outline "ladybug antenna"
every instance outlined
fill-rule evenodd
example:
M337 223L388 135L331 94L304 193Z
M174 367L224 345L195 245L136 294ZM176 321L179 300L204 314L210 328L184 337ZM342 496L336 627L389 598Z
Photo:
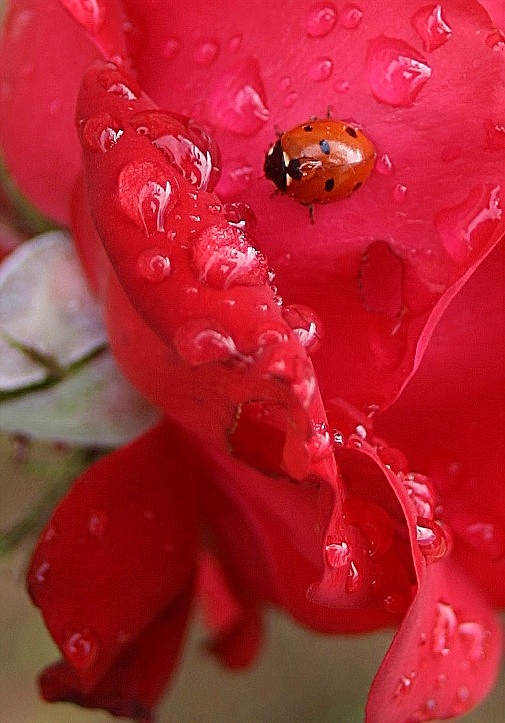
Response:
M332 120L333 116L333 107L332 105L328 105L327 108L327 119Z

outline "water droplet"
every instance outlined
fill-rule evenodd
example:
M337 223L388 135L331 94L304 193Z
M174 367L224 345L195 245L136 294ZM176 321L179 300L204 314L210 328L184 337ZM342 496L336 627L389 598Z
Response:
M319 349L324 334L323 325L318 315L311 309L303 305L295 305L283 306L282 313L283 318L293 331L308 354L312 354Z
M258 353L263 351L265 347L274 344L284 343L289 340L289 334L287 329L279 324L279 328L274 328L270 321L265 329L260 325L258 332L257 340L256 344ZM256 307L259 312L263 313L267 312L269 308L267 304L258 304Z
M363 16L363 12L361 8L354 4L350 3L346 3L342 9L340 16L340 20L343 26L347 29L356 29L361 22Z
M96 537L103 537L108 526L109 522L108 514L103 510L93 510L90 514L88 521L88 530L90 534Z
M99 73L97 80L106 91L115 95L125 100L137 100L141 95L141 90L137 83L132 78L126 77L114 64L110 64Z
M200 281L218 289L227 289L235 285L256 286L267 282L268 268L265 257L256 248L252 246L247 235L243 230L232 225L225 226L210 226L203 230L192 242L192 265Z
M284 406L265 400L244 402L238 405L233 426L229 433L228 440L234 456L250 465L267 473L281 475L285 474L283 463L284 450L286 442L286 431L288 424L288 411Z
M396 698L405 696L410 693L414 682L416 677L417 677L415 672L413 672L408 675L402 675L399 680L394 692L394 697Z
M121 207L128 217L133 221L149 236L157 232L166 232L169 217L180 196L179 184L174 172L169 168L154 163L150 161L135 161L128 163L119 173L119 199Z
M226 202L223 207L223 212L225 217L229 224L242 229L246 228L251 229L255 227L257 223L257 218L252 208L248 204L240 202Z
M358 591L362 584L362 578L354 561L351 560L345 584L345 588L346 592L350 594L354 593Z
M438 212L434 220L437 231L448 254L457 263L466 263L480 252L489 241L501 220L503 213L500 196L501 189L499 185L485 184L478 184L472 188L466 199L456 206L445 208Z
M435 617L432 634L431 649L434 655L446 656L450 653L453 646L457 627L457 617L451 605L443 602L436 602Z
M447 554L449 547L448 541L445 530L440 523L436 521L418 517L416 524L416 536L417 542L422 553L428 563L436 562L441 559Z
M436 684L436 688L438 689L444 686L445 686L448 681L449 677L447 674L442 672L438 674L435 682Z
M289 76L285 76L281 78L279 83L279 87L281 91L287 91L291 84L291 77Z
M351 560L350 552L348 543L331 535L327 537L325 544L325 554L327 563L330 568L334 569L349 565Z
M63 653L70 664L79 671L89 669L95 660L97 656L99 648L97 638L90 629L86 628L80 631L76 632L69 635L62 647Z
M320 38L329 34L336 24L337 18L337 10L335 6L332 2L315 2L309 9L305 18L305 26L306 32L309 37Z
M442 46L448 41L453 31L443 18L441 4L422 6L412 17L412 23L422 40L424 49L429 53Z
M202 39L197 44L193 52L193 59L198 65L205 66L211 65L217 57L219 52L219 44L217 40L211 39Z
M485 121L487 145L490 150L505 150L505 123L501 122L495 122L489 119Z
M269 117L269 112L266 106L266 97L258 63L254 58L248 58L241 64L225 73L219 79L212 92L210 108L214 122L229 132L247 136L253 136L261 130Z
M43 561L37 568L34 573L34 576L37 583L42 584L47 580L51 565L47 561Z
M175 38L168 38L163 47L162 54L165 59L172 60L177 55L181 47L181 43L179 39Z
M107 113L101 113L88 119L83 128L82 133L83 141L93 150L104 152L111 150L116 144L124 132L117 121L116 121Z
M484 628L483 625L477 622L461 622L458 627L458 632L461 637L466 650L466 659L473 664L478 663L485 659L487 654L487 645L490 635L489 631Z
M243 39L241 34L238 34L231 37L228 42L228 47L230 52L233 53L237 53L240 48L242 44Z
M407 185L399 183L394 186L392 194L394 200L398 203L403 203L406 199L407 194L408 190Z
M470 690L467 686L460 686L456 692L455 698L450 709L446 712L448 716L455 717L466 713L472 706L472 698Z
M323 57L315 60L309 68L308 73L310 79L316 82L327 80L330 76L333 70L333 63L331 59L327 57Z
M373 94L380 101L395 106L411 106L418 94L431 76L432 71L425 58L411 46L402 40L384 36L380 36L369 42L367 57L367 76Z
M299 95L296 91L292 91L288 93L287 93L285 97L284 98L284 107L287 108L291 108L297 101L299 97Z
M408 473L403 478L403 483L408 496L418 516L429 520L433 520L435 509L435 491L433 486L429 479L425 476L417 473Z
M217 323L207 319L192 319L179 328L175 334L174 343L179 354L187 363L193 366L211 362L225 362L234 360L238 362L253 362L250 358L246 357L239 352L232 337Z
M344 79L339 79L334 82L333 86L336 92L342 94L346 93L348 92L350 88L350 84L348 80Z
M333 449L333 435L325 422L312 422L312 433L307 446L312 462L317 463L332 453Z
M390 175L393 171L393 164L388 154L385 153L378 157L375 165L375 170L380 174L386 176Z
M54 527L55 526L49 525L43 534L42 539L43 542L46 543L50 542L56 538L58 533Z

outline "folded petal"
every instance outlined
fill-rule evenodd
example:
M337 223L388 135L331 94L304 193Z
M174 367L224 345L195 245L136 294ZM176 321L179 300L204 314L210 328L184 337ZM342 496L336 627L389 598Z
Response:
M85 693L93 691L115 663L188 584L194 564L196 549L194 490L189 453L177 430L168 424L161 424L138 440L98 461L79 478L56 509L35 549L28 575L29 590L36 605L40 607L48 627Z

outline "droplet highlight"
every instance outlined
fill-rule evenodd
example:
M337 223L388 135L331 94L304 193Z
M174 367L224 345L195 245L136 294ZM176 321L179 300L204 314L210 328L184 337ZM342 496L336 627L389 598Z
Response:
M99 648L97 638L89 628L84 629L70 634L66 640L62 647L63 652L70 665L80 671L88 670L94 662L97 656Z
M337 19L337 10L334 4L330 2L317 2L310 6L305 18L305 29L308 36L315 38L320 38L329 34L335 26Z
M443 17L443 11L440 3L435 5L427 5L420 8L412 17L412 23L423 43L424 50L431 52L443 46L450 38L452 34L452 30Z

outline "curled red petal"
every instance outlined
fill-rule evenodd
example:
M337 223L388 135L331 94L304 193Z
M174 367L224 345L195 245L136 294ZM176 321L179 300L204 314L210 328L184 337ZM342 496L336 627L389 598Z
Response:
M41 610L50 631L85 692L91 692L132 643L180 593L187 584L194 564L196 544L194 490L188 475L188 459L183 453L185 447L175 428L167 424L161 424L136 441L98 461L82 475L56 509L34 551L28 576L29 593Z

